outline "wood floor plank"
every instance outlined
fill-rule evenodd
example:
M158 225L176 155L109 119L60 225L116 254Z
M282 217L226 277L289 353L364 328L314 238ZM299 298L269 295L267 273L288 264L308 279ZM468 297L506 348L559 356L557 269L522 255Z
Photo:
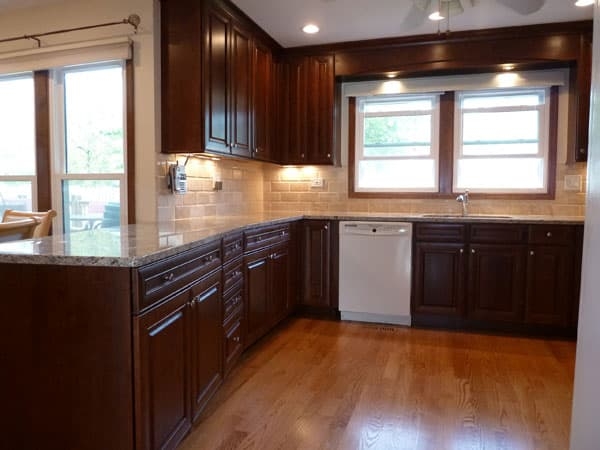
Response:
M563 450L568 448L568 439L575 353L575 343L571 342L414 329L366 324L294 318L246 352L202 416L202 420L182 445L183 450L259 449L312 450L317 449L340 450L368 449L383 450Z

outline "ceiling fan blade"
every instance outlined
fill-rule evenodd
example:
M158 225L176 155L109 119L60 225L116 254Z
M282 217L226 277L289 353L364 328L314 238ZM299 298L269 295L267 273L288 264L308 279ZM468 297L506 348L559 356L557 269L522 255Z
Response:
M531 14L539 10L544 4L546 0L497 0L497 2L523 15Z
M412 29L416 28L424 23L426 18L426 10L421 9L418 5L413 4L407 15L404 18L401 24L402 28L407 29Z

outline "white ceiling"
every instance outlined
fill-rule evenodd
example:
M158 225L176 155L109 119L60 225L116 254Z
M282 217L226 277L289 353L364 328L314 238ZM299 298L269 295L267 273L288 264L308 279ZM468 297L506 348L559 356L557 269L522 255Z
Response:
M377 38L436 33L438 24L427 19L421 20L409 16L414 13L413 0L232 0L235 4L284 47L288 47ZM521 15L494 0L462 0L464 13L450 18L450 29L455 31L556 22L562 22L592 19L593 7L574 7L574 0L546 0L544 6L537 12L527 15ZM321 30L317 35L306 35L301 30L302 26L309 22L317 23ZM441 26L444 32L447 24L443 22ZM514 0L521 3L527 0ZM425 18L422 13L419 19Z
M377 38L435 33L439 24L426 19L422 13L416 16L412 0L231 0L284 47L290 47ZM574 0L545 0L544 6L537 12L527 15L521 15L494 0L461 0L465 11L461 14L450 18L450 30L456 31L511 26L592 19L593 7L574 7ZM61 2L62 0L0 0L0 13L11 10ZM300 30L308 21L320 25L321 31L315 35L306 35ZM442 31L446 31L446 22L440 24ZM510 0L519 3L529 0Z

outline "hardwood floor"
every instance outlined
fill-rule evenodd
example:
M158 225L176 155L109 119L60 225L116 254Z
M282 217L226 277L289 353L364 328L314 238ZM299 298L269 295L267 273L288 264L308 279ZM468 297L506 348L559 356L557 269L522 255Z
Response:
M425 330L306 319L293 319L252 348L244 357L204 412L202 421L182 445L183 450L218 449L371 449L494 450L549 449L564 450L568 448L575 349L575 342L556 341Z

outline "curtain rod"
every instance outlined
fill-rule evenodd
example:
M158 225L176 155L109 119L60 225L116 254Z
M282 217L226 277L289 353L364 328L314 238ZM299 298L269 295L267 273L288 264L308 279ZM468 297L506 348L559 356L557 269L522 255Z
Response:
M0 39L0 43L2 43L20 40L35 40L38 48L42 47L40 37L58 34L97 28L122 24L130 24L134 29L136 34L141 20L139 15L135 14L131 14L126 18L119 21L98 24L65 29L47 32L8 38Z

